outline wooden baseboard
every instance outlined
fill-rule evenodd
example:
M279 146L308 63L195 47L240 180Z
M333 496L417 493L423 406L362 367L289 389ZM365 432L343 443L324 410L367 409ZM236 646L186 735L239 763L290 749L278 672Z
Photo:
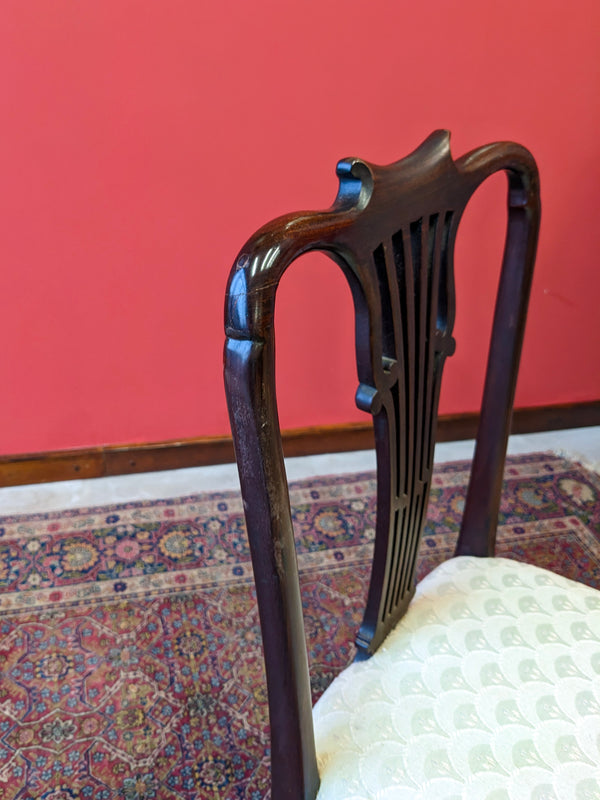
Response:
M84 478L90 478L228 463L235 459L231 437L223 436L178 441L93 448L32 454L0 456L0 486L10 486ZM309 427L284 431L282 437L286 456L297 456L368 449L374 447L371 422ZM514 409L512 433L528 433L600 425L600 400L581 403ZM439 416L437 441L450 441L473 438L477 430L478 413Z

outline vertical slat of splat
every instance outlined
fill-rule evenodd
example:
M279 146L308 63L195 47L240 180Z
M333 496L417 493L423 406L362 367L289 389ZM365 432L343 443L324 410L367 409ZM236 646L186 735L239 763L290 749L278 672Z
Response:
M414 281L416 318L415 331L415 405L414 428L413 478L412 485L414 491L420 472L421 444L423 423L425 348L426 318L427 284L427 224L422 218L410 224Z
M402 440L399 450L401 480L398 490L398 495L406 497L408 492L409 466L411 450L406 436L410 423L411 404L409 398L411 387L408 371L411 357L410 344L411 323L407 310L407 286L405 250L403 230L401 230L392 236L392 248L394 257L395 273L395 283L398 293L398 319L397 323L398 335L402 342L401 350L402 360L399 364L399 383L398 387L399 399L399 429Z
M394 424L389 426L390 444L390 451L395 452L395 464L390 476L392 481L391 501L393 506L390 510L388 541L388 558L386 574L386 581L381 608L381 620L384 621L386 617L393 609L393 593L394 575L399 559L399 549L402 540L400 522L402 516L404 497L400 489L403 478L403 470L405 438L402 434L402 418L404 411L405 398L402 389L404 383L402 373L405 361L403 335L401 324L402 318L394 253L391 241L386 241L382 247L384 256L383 261L387 275L388 297L394 332L394 351L396 358L393 383L390 390L391 408L393 412Z
M415 364L416 330L417 325L414 300L415 280L410 238L399 231L393 238L393 245L397 284L399 293L400 317L398 323L402 330L404 359L403 370L399 376L398 394L404 399L404 412L402 421L399 425L399 436L403 442L399 446L403 455L402 469L403 473L402 488L403 510L398 520L399 551L397 559L393 567L393 576L391 580L389 605L385 608L388 615L392 613L397 602L403 581L403 569L406 559L409 531L412 517L410 500L413 489L414 471L414 437L407 434L414 429L416 407L415 400L415 390L417 375Z
M422 466L420 478L424 482L428 482L430 478L431 452L431 442L433 438L432 422L434 413L434 407L435 385L438 379L435 332L436 328L441 255L443 242L443 227L440 223L440 214L436 213L430 216L428 250L429 259L428 270L429 277L428 284L426 362L426 384L425 419Z
M405 378L406 418L405 431L414 430L415 408L416 370L415 360L416 320L414 297L415 293L413 259L409 236L404 235L401 240L404 269L403 275L399 277L399 284L402 300L402 312L405 319ZM406 460L406 482L405 491L409 497L412 487L412 466L414 462L414 444L413 437L407 437Z
M404 268L403 263L399 264L395 245L392 238L384 243L385 261L390 291L391 310L394 323L394 329L397 379L392 389L394 400L396 427L397 469L395 490L398 503L406 496L405 484L406 480L406 438L402 432L406 411L405 382L405 367L407 359L404 328L403 327L403 313L399 285L399 274Z
M394 311L392 306L391 293L393 285L390 282L386 261L386 255L384 247L381 243L373 253L373 262L377 277L381 307L382 349L383 359L396 360L396 344L394 330Z
M414 354L415 372L413 425L411 429L414 433L412 437L413 455L410 480L408 524L405 561L397 598L403 597L409 588L410 570L409 566L414 552L417 535L420 499L422 489L419 477L422 452L422 439L423 421L425 332L426 320L427 280L426 254L427 242L427 225L422 218L410 224L410 247L414 285L415 329Z
M411 321L407 311L407 295L406 260L404 246L405 238L401 229L391 237L391 246L389 264L392 270L396 292L397 304L394 310L395 316L398 359L398 380L394 388L397 406L397 438L398 460L397 500L399 512L396 522L397 555L390 581L389 597L386 607L387 615L394 614L406 544L406 529L408 517L408 485L410 468L411 448L407 433L410 428L411 404L409 398L409 388L410 382L408 371L412 352L410 339Z
M456 228L456 220L454 211L449 210L444 213L443 226L439 224L440 232L440 249L438 265L439 272L435 282L435 288L437 295L432 304L435 343L435 376L431 401L431 414L437 414L437 410L441 385L442 374L445 358L453 352L454 342L449 332L453 328L454 318L454 279L452 265L452 253ZM431 426L428 461L432 465L434 455L435 437L435 427Z

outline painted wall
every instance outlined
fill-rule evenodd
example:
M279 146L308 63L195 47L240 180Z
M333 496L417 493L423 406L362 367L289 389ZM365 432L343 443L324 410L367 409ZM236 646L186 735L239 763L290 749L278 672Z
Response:
M294 4L273 0L202 2L195 0L4 0L0 9L0 420L0 452L9 453L220 434L228 430L221 374L223 292L230 263L246 237L269 217L298 208L328 206L336 193L335 162L350 154L383 164L408 153L435 127L451 128L455 156L493 139L512 138L530 147L540 163L544 203L543 230L517 403L522 406L600 398L599 267L600 4L595 0L522 0L409 3L396 0L307 0ZM352 404L355 385L350 297L336 266L322 258L300 261L283 282L280 304L279 374L282 424L287 427L362 419ZM501 177L475 197L458 244L458 352L447 368L441 412L472 411L478 403L491 295L499 263L504 211L490 222L487 212L503 205Z

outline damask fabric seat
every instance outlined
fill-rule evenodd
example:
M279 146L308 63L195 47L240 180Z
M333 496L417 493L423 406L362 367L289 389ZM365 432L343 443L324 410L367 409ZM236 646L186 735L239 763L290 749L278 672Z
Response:
M589 800L600 797L600 592L537 567L503 558L479 558L460 556L445 562L421 581L405 616L369 660L352 664L328 688L313 710L321 788L317 800L526 800Z

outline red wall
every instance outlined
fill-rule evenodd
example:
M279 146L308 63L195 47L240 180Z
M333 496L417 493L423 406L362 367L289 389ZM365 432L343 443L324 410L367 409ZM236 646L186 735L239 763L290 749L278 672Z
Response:
M0 452L9 453L219 434L228 430L221 375L223 293L230 262L248 234L270 217L295 208L328 206L336 191L334 168L337 158L354 154L382 164L406 154L437 126L451 128L455 156L491 139L512 138L530 147L540 163L544 198L543 230L517 403L524 406L600 398L599 162L600 6L596 0L525 0L407 3L396 0L305 0L294 5L273 0L202 2L195 0L4 0L0 9L0 343ZM353 407L354 377L349 293L332 263L312 258L285 277L279 306L281 414L284 427L362 419ZM491 224L485 212L502 202L502 180L482 190L469 210L458 249L459 349L448 367L441 411L471 411L478 403L488 301L499 261L502 215ZM459 315L471 305L471 321Z

